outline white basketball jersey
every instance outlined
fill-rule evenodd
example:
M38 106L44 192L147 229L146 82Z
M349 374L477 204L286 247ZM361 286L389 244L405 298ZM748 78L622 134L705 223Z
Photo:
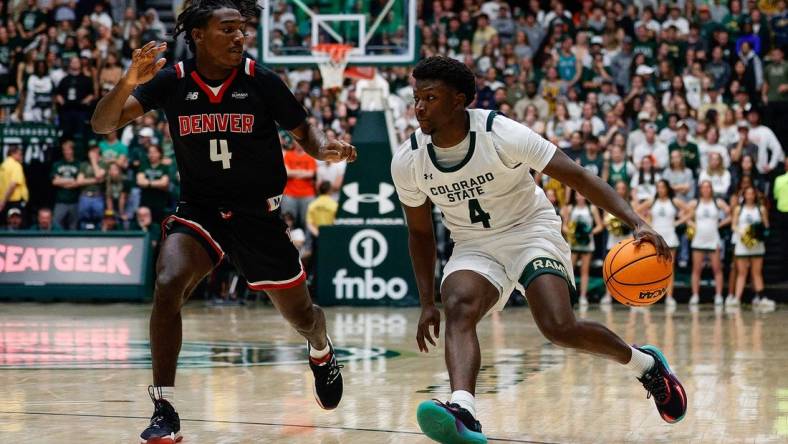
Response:
M542 170L554 155L556 147L525 126L489 110L469 109L468 113L470 120L469 149L464 159L457 166L441 167L436 159L435 150L431 137L418 130L400 147L392 162L392 175L401 202L407 206L416 207L422 205L428 197L441 211L444 223L450 231L455 241L477 238L507 231L536 217L560 221L541 188L536 187L529 169Z

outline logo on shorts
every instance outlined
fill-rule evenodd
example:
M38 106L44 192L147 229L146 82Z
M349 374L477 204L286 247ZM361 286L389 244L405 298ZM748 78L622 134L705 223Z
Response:
M195 92L188 92L185 98L185 100L191 100L191 101L199 99L198 98L198 92L194 91Z
M395 187L388 183L382 182L379 185L379 189L377 194L367 193L359 193L359 183L351 183L342 187L342 190L348 198L342 205L342 209L352 214L359 214L359 203L378 203L379 214L385 214L395 210L395 205L390 198L395 192Z

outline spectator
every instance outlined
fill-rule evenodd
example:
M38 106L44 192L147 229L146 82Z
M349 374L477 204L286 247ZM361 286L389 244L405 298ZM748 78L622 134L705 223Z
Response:
M115 162L109 163L108 174L106 180L106 186L104 194L106 200L105 209L114 211L126 229L131 215L127 212L127 204L130 191L131 185L123 173L121 167Z
M715 199L726 199L730 188L731 180L730 172L724 166L722 156L717 152L710 152L707 158L709 158L707 167L701 171L698 181L711 183L713 192Z
M631 181L637 172L633 163L626 158L623 146L614 143L604 155L605 165L602 177L607 183L614 187L619 182L624 182L628 188ZM631 199L627 196L627 200Z
M306 242L306 236L304 230L295 226L295 219L292 213L286 212L282 214L282 218L286 225L287 225L291 240L298 251L302 262L308 263L311 253Z
M666 180L677 197L684 202L687 202L695 197L695 183L692 171L685 166L683 157L680 151L676 150L670 153L670 166L661 172L662 178Z
M25 121L43 122L52 120L52 112L54 85L52 80L49 76L48 68L45 61L39 60L34 63L34 72L27 78L26 88L27 94L25 100L25 105L23 115Z
M473 56L476 58L481 57L484 46L488 44L492 38L498 34L497 30L489 25L489 17L485 14L481 14L476 17L476 29L473 35L472 44Z
M110 209L106 209L103 214L100 231L103 232L107 232L118 231L120 228L116 217L116 213Z
M153 221L158 223L163 220L169 201L170 178L169 175L170 168L162 163L163 152L158 145L151 145L148 149L148 158L137 174L136 179L136 185L142 189L141 194L140 205L148 207L152 213Z
M747 113L747 119L750 125L748 139L753 143L758 146L758 155L756 156L758 171L765 175L770 175L775 168L785 157L783 148L773 131L760 123L760 113L757 109L753 108Z
M152 245L155 250L161 238L161 229L160 224L153 222L152 214L149 208L142 206L137 209L134 220L131 223L129 229L135 231L143 231L150 234L149 235Z
M106 176L106 164L101 160L99 148L95 143L90 143L88 150L88 160L81 163L79 172L77 178L77 183L80 187L80 196L78 202L78 215L80 228L92 230L98 228L104 212L104 199L102 194L104 181Z
M21 209L17 208L12 208L8 210L6 220L6 231L18 231L23 229L23 217Z
M116 163L123 169L128 168L128 147L118 138L117 131L110 131L99 144L102 159L106 164Z
M656 172L653 166L653 161L651 156L646 156L641 159L640 167L635 175L632 179L630 185L633 203L641 203L645 200L653 198L656 192L656 184L662 177Z
M788 158L786 158L784 168L785 172L774 180L773 196L776 202L777 218L777 228L780 234L781 251L788 251L788 235L782 235L788 232ZM788 273L788 261L782 261L784 272Z
M29 193L22 163L23 157L22 148L18 145L11 145L7 151L7 156L0 166L0 215L3 211L8 212L13 208L20 209L20 217L29 198Z
M647 156L652 157L655 169L660 171L667 167L669 162L668 147L657 138L657 126L653 123L647 123L645 126L645 139L642 143L635 147L632 157L635 164L640 164L642 159Z
M32 231L48 232L57 231L62 231L61 227L54 223L52 210L48 208L40 208L37 213L36 223L29 228Z
M729 146L728 149L732 164L739 164L744 156L749 156L757 162L757 158L759 151L758 146L752 143L749 138L749 124L745 121L740 121L737 125L738 136L737 141Z
M710 153L715 153L719 154L722 160L723 167L727 168L730 167L730 158L728 149L724 146L718 143L718 129L714 126L710 126L705 133L705 140L702 140L698 145L698 149L700 157L700 166L701 170L705 170L708 165L708 161Z
M53 164L50 176L52 180L52 184L55 188L54 223L69 230L76 230L78 225L78 204L80 193L80 186L77 180L80 168L80 164L74 159L74 141L67 139L62 142L61 146L63 159Z
M284 160L287 171L288 180L284 192L282 203L282 212L289 212L295 216L297 226L305 227L307 209L308 205L315 199L315 191L314 182L317 170L317 164L314 158L308 155L298 143L293 143L291 150L285 151Z
M688 141L689 127L686 121L682 120L677 123L677 130L676 141L671 144L668 148L671 153L677 150L681 152L684 160L684 163L696 176L700 167L700 156L698 147L695 143Z
M514 112L518 119L522 120L525 115L525 111L527 107L532 105L536 107L539 117L543 119L548 118L550 109L549 103L540 95L537 94L537 83L534 81L528 81L526 85L525 96L514 104Z
M590 135L585 142L585 151L579 155L580 164L587 170L598 177L602 176L604 168L604 162L603 155L599 153L599 141L596 136Z
M69 60L68 75L62 79L57 88L56 102L59 106L60 124L63 131L63 137L85 141L89 107L94 98L93 91L93 83L91 79L82 73L80 58L74 57Z
M767 65L764 71L764 84L762 90L762 100L767 106L766 111L766 115L770 117L767 122L773 125L777 132L782 136L778 138L781 142L785 143L787 131L784 124L784 119L788 111L788 64L784 59L784 52L782 48L778 46L771 51L771 61Z
M306 224L311 242L311 254L317 257L319 246L320 227L333 225L336 215L338 207L338 203L330 196L331 186L330 182L322 182L319 187L319 196L311 202L308 206L306 217Z
M345 170L347 165L345 161L340 162L324 161L317 161L316 182L319 183L328 182L331 186L330 195L335 201L339 201L340 191L343 183Z

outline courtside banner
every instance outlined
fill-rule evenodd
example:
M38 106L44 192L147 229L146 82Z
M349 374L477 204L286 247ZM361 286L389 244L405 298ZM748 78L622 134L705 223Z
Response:
M146 233L128 232L87 234L83 232L54 233L18 232L0 234L0 296L25 298L33 294L56 298L65 291L69 295L114 299L126 297L144 297L150 281L149 263L150 259L150 243Z

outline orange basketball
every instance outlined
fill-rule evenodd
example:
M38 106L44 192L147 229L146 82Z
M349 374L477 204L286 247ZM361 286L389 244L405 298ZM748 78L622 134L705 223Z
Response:
M633 306L644 306L653 304L662 298L666 293L667 287L673 277L673 268L670 262L659 260L655 248L651 243L645 242L636 245L633 237L618 242L607 254L603 268L603 275L606 286L611 296L623 304Z

